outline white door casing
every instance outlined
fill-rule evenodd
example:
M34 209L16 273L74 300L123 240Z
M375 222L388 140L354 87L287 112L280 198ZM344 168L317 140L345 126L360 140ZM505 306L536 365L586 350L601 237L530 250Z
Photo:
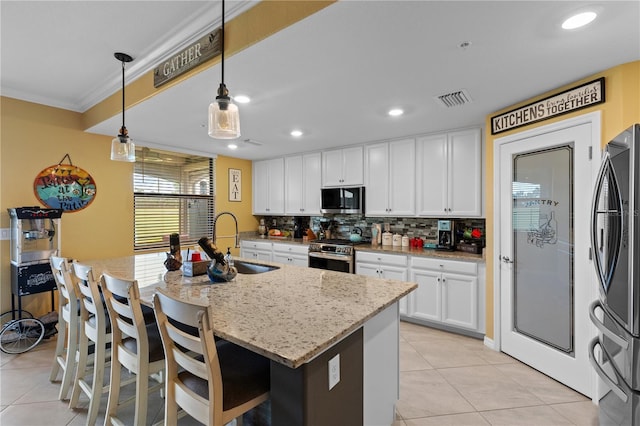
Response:
M588 362L587 343L597 332L588 320L588 304L597 297L597 281L589 255L590 251L589 231L590 223L589 213L593 188L600 163L600 112L595 112L498 139L494 143L494 283L494 347L507 353L586 395L593 397L596 393L595 373ZM505 256L513 260L512 203L512 159L513 155L561 145L572 142L574 149L574 208L574 269L574 319L575 351L572 357L513 330L512 291L512 264L500 261Z

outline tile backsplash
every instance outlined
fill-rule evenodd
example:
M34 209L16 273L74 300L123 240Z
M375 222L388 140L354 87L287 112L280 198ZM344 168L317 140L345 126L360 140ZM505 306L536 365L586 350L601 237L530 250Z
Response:
M364 238L371 239L371 229L373 224L380 224L384 232L384 224L388 223L391 232L412 237L419 237L436 243L438 218L416 218L366 217L358 215L332 215L324 216L301 217L302 223L309 227L317 234L321 229L321 224L332 231L331 238L348 238L353 228L358 226L362 231ZM460 219L446 218L454 220L458 236L467 228L478 229L485 235L485 218L466 218ZM287 217L276 216L272 217L264 217L266 223L269 228L277 228L283 230L292 230L294 226L294 217Z

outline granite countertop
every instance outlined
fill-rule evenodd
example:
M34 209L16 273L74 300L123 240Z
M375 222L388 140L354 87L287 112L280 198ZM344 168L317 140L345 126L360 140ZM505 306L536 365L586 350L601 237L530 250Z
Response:
M92 265L96 275L108 271L114 275L139 281L141 297L145 303L150 303L156 287L164 287L172 295L187 301L208 302L213 306L213 328L216 335L292 368L296 368L315 357L360 327L368 320L416 288L415 283L381 279L352 274L266 262L259 263L274 265L280 268L266 273L251 275L238 274L232 283L212 284L206 275L185 278L180 271L166 272L163 263L166 256L163 252L128 257L80 262Z
M381 252L391 254L404 254L414 256L418 256L456 260L479 262L485 262L484 254L476 254L459 251L442 251L433 249L421 248L399 247L365 244L354 245L355 251L366 251ZM308 245L312 242L317 242L322 240L304 241L302 239L286 238L262 238L257 235L242 235L242 240L294 244Z

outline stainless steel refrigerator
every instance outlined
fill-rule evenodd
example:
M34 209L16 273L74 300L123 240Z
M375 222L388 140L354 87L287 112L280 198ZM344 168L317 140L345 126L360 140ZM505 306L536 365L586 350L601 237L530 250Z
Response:
M599 299L592 304L590 311L590 319L598 327L599 335L589 344L589 356L591 363L606 386L599 394L600 425L640 425L640 195L640 124L635 124L610 141L605 148L594 194L591 224L591 237L593 260L599 280Z

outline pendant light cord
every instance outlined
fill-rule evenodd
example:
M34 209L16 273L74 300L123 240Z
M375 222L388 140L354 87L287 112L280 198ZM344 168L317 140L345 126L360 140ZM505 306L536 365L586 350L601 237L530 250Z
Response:
M125 63L126 62L122 61L122 127L121 132L124 136L125 122Z
M223 85L224 83L224 54L225 48L224 50L225 30L225 0L222 0L222 25L221 46L221 81Z

